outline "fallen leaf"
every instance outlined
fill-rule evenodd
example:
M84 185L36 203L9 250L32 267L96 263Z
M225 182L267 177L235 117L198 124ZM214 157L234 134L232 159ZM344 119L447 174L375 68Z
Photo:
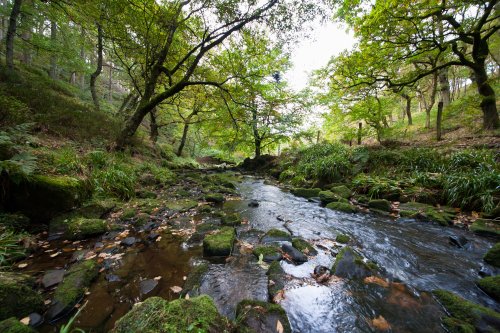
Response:
M157 242L161 241L162 236L161 238L161 236L157 238L156 241Z
M364 283L369 284L375 284L385 288L389 287L389 283L385 280L381 278L374 276L369 276L364 279Z
M278 319L277 323L276 328L277 333L283 333L284 331L284 329L282 324Z
M52 300L48 299L43 302L45 303L43 304L48 305L52 303Z
M53 258L59 255L60 253L61 252L57 252L55 253L50 255L51 258Z
M28 316L29 317L25 317L20 320L21 323L25 325L29 325L30 321L30 317Z
M273 303L279 304L284 298L285 300L284 294L284 290L279 290L273 298Z
M371 324L375 329L383 331L386 331L391 329L391 326L383 316L379 316L379 317L372 319Z
M169 288L175 293L180 293L182 290L182 288L178 286L174 286Z
M155 279L154 280L158 281L162 279L162 276L158 276L153 278Z
M189 294L187 293L186 292L185 299L187 300L191 299L190 298Z
M19 266L17 267L22 269L28 266L28 264L26 263L22 263L18 265Z

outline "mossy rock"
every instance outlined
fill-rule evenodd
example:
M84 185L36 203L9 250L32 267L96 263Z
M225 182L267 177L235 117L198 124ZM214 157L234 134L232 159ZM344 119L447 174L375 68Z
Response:
M484 212L482 216L485 218L490 219L495 219L499 217L500 217L500 205L499 203L496 207L489 212L488 213Z
M100 219L89 219L81 217L70 219L66 224L66 229L65 236L69 239L84 239L102 234L109 230L108 223L106 220Z
M496 327L490 326L493 323L498 323L500 320L500 314L490 309L464 299L448 291L442 290L434 290L433 294L450 315L450 319L443 320L443 323L451 332L474 332L478 331L483 332L497 332ZM475 328L478 330L470 331L471 327Z
M140 190L136 192L136 196L137 198L146 199L155 199L157 198L157 194L154 192L146 190Z
M336 241L339 243L345 244L349 243L350 239L351 238L347 235L343 234L338 234L336 237Z
M268 280L274 282L268 284L268 292L271 300L278 294L276 293L280 292L285 286L285 272L281 266L279 261L273 261L269 266L268 270L265 275L268 275Z
M179 200L171 201L166 203L165 206L166 207L171 210L181 212L185 212L197 207L198 206L198 202L194 200L186 199L181 199Z
M351 195L352 192L351 191L347 186L343 185L338 185L340 186L335 186L330 189L330 191L339 196L345 199L349 199Z
M261 238L261 242L264 243L281 242L286 241L291 242L292 240L291 235L287 232L282 230L276 229L272 229L268 231L267 231L265 235Z
M486 262L491 265L496 267L500 267L500 242L495 244L492 248L490 248L483 258L485 262Z
M276 304L253 300L243 300L237 305L236 314L236 321L238 325L236 332L243 333L253 332L258 333L291 333L291 327L285 311L280 305ZM279 326L278 321L283 329L278 331L277 327Z
M480 288L498 302L500 302L500 276L492 276L490 277L486 277L482 279L480 279L477 283Z
M0 332L3 333L36 333L36 331L29 326L23 324L16 318L13 317L0 321Z
M258 258L262 255L264 261L268 262L277 261L281 260L282 258L281 252L279 251L279 247L270 245L259 245L254 248L252 253Z
M294 188L289 191L296 196L307 198L318 197L321 190L320 188Z
M43 307L43 298L34 288L34 280L30 277L26 275L10 272L0 272L0 321L12 317L21 318L26 316L33 312L39 312Z
M349 278L360 279L371 275L375 272L377 268L376 264L369 262L365 262L362 257L351 248L346 246L337 254L335 262L331 269L332 274L344 278Z
M30 224L30 219L26 216L22 214L16 213L12 214L6 213L0 213L0 229L2 229L2 227L7 229L11 229L17 231L21 231L27 228Z
M98 266L96 262L92 260L86 260L75 264L69 269L61 283L57 287L53 297L52 307L48 311L47 316L51 321L62 316L63 316L72 310L75 305L82 299L86 290L90 285L93 280L98 276Z
M194 266L188 275L183 287L183 291L181 293L181 297L185 297L187 293L191 297L199 296L199 289L201 285L202 279L205 274L208 270L209 267L207 263L201 263L201 264Z
M406 218L416 218L418 216L418 212L417 212L410 210L400 210L399 213L400 216Z
M389 212L392 210L391 206L391 202L387 200L383 199L373 199L368 202L368 205L370 209L378 210L382 211Z
M476 333L476 328L472 325L457 319L450 317L446 317L442 319L443 325L447 330L450 333Z
M75 178L63 176L48 176L36 175L18 184L14 183L10 184L10 191L6 207L10 211L20 212L27 216L34 222L46 222L59 213L68 211L82 204L90 195L88 183L82 180Z
M326 208L330 209L347 213L354 213L358 211L356 207L355 206L348 203L342 202L332 202L328 204L327 203Z
M439 208L441 209L435 208L426 210L425 213L426 218L432 221L439 223L440 225L445 226L451 225L456 215L456 212L446 207Z
M129 207L124 209L122 214L121 217L123 219L129 219L134 218L137 214L137 209L133 207Z
M490 236L496 237L497 239L500 238L500 221L484 219L478 219L470 226L470 230L477 234L481 235Z
M151 214L167 205L167 208L170 203L164 203L162 200L149 198L150 199L136 199L130 203L134 206L141 212L147 214Z
M221 220L221 224L225 226L236 226L241 225L242 220L240 214L238 213L230 213L222 216Z
M144 302L136 304L127 314L117 321L114 328L111 332L116 333L134 333L139 332L146 333L169 332L183 333L194 332L221 333L232 331L231 323L224 317L219 314L212 299L206 295L202 295L188 299L179 299L169 302L159 297L152 297L145 300Z
M87 218L91 218L98 219L103 218L120 205L116 200L107 198L108 199L97 199L90 201L86 203L81 207L76 210L75 209L75 213L83 217Z
M317 250L308 242L305 240L301 238L293 238L292 241L292 246L301 252L305 255L312 256L314 256L318 254Z
M212 234L206 235L203 241L203 253L205 257L214 256L227 256L231 254L233 246L235 239L235 232L234 228L230 227L223 227Z
M456 215L456 211L452 208L444 206L440 208L435 207L431 205L426 204L417 202L408 202L400 205L400 215L403 217L419 218L420 219L432 221L439 223L440 225L447 226L451 224Z
M220 193L211 193L204 196L205 201L215 203L223 203L225 200L224 195Z
M323 204L327 204L333 202L337 202L341 200L339 199L345 199L340 196L330 191L321 191L320 193L319 191L319 196L320 200Z

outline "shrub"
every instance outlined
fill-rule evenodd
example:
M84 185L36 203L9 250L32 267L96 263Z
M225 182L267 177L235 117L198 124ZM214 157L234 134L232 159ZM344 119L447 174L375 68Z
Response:
M115 196L122 199L127 200L131 198L135 195L135 190L136 176L133 168L122 163L114 162L108 168L95 170L92 174L92 180L95 192L101 195L108 195Z
M4 230L0 228L0 267L6 265L11 261L24 256L25 252L25 248L21 245L21 241L24 237L24 234L17 234L12 231L8 230Z

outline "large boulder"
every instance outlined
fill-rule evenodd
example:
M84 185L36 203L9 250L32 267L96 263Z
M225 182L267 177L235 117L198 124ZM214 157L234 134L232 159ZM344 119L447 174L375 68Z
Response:
M293 238L292 241L292 246L303 253L304 254L310 256L314 256L318 254L317 250L308 242L305 240L301 238Z
M337 256L334 264L331 269L332 274L344 278L357 279L361 279L371 275L376 269L376 265L371 262L365 262L362 257L351 248L346 246L339 252Z
M343 185L339 185L331 188L330 191L344 199L349 199L351 195L352 192L351 191L347 186Z
M207 263L203 262L193 267L189 273L184 284L183 289L181 293L181 297L185 297L187 293L191 297L199 296L199 289L201 285L203 276L205 275L209 268Z
M290 190L290 191L293 195L306 198L318 197L321 190L320 188L294 188Z
M390 201L383 199L373 199L368 202L368 205L370 209L386 212L390 212L392 208L391 209L391 205Z
M90 191L87 182L76 178L61 176L47 176L37 175L18 183L10 183L10 192L8 196L6 208L10 211L15 211L23 213L27 216L34 222L46 222L59 213L67 211L78 206L90 196Z
M133 333L140 332L145 333L168 332L184 333L185 332L198 332L217 333L231 330L231 323L224 317L219 314L212 299L206 295L200 296L188 299L178 299L170 302L158 297L152 297L147 299L141 303L137 303L127 314L117 321L114 328L111 332L116 333Z
M230 227L224 227L211 234L206 235L203 241L203 252L204 256L208 257L213 256L228 256L231 254L233 246L235 239L235 232L234 228Z
M21 318L26 316L33 312L37 312L41 310L43 306L43 298L34 288L34 280L30 277L26 275L10 272L0 272L0 321L12 317Z
M248 171L265 171L276 167L278 162L278 158L276 156L266 155L261 155L252 159L248 158L247 157L239 167L241 168Z
M236 321L238 324L237 331L239 333L246 333L250 332L255 333L291 333L291 329L289 321L283 308L279 305L260 301L250 300L243 300L238 304L236 314Z
M500 239L500 221L495 220L491 219L476 219L478 220L474 221L470 227L469 226L470 230L477 234L482 235L496 237L494 238Z

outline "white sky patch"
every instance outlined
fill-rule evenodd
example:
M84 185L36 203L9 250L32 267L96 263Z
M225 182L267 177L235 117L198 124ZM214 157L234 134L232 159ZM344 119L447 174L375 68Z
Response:
M292 88L298 91L306 87L309 80L309 76L313 70L318 69L327 64L331 57L337 55L344 50L351 49L356 42L352 32L348 32L337 23L329 22L321 23L317 22L313 27L310 38L304 40L296 45L291 47L291 55L293 66L285 75L285 77Z

